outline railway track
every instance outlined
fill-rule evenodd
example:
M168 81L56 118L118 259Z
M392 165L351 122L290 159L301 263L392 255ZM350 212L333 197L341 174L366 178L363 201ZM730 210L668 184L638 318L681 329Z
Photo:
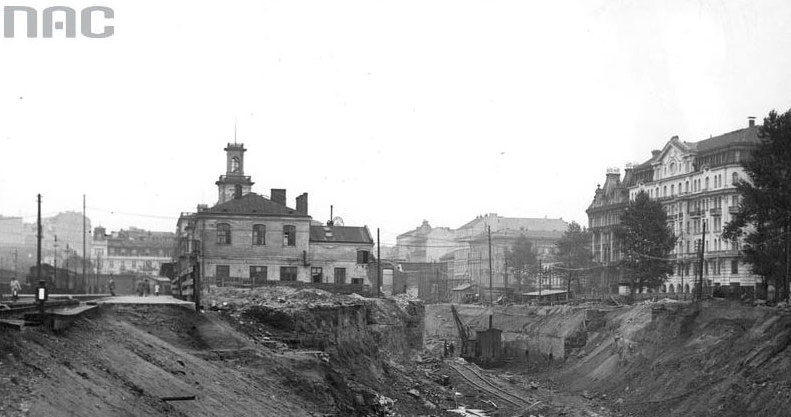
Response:
M529 408L537 404L522 398L506 391L502 388L497 386L490 381L476 369L469 364L448 363L450 367L471 385L480 390L490 395L521 409L525 408Z

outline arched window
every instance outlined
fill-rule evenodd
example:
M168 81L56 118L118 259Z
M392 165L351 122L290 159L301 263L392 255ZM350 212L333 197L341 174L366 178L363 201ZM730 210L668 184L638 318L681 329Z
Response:
M707 177L706 176L705 181L704 189L708 189L709 187L709 177Z
M240 160L238 157L234 156L231 161L231 172L235 173L239 171L240 167Z
M675 185L671 185L671 195L672 197L675 193Z
M217 244L222 245L231 244L231 229L229 224L225 223L217 223Z
M689 181L686 181L685 184L685 192L689 192Z
M739 178L738 174L735 171L732 175L732 185L736 186L737 181Z
M253 245L266 245L265 233L266 235L266 226L261 224L257 224L253 226Z

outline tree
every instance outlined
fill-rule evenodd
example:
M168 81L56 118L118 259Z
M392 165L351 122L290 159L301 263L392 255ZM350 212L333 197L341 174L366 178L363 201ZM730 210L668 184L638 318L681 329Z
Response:
M634 200L630 201L623 211L620 224L615 230L615 234L621 243L623 255L620 265L624 270L629 280L632 295L636 289L640 293L644 287L654 288L664 283L669 274L673 272L673 263L668 257L676 242L676 237L667 224L667 214L659 201L651 200L645 192L640 192Z
M522 288L523 281L528 271L533 269L538 264L537 256L530 241L525 235L520 235L509 249L506 250L505 257L508 267L513 269L519 288Z
M557 257L559 264L559 270L565 272L567 279L567 289L571 293L571 283L574 278L580 276L583 269L589 267L592 263L592 253L590 249L591 239L590 234L587 230L582 228L578 223L572 221L569 225L563 236L556 242L558 253Z
M737 212L730 222L725 225L724 237L735 241L744 235L743 260L751 265L753 273L764 276L764 286L769 282L773 283L778 291L778 299L789 299L789 248L791 235L791 110L779 115L773 110L768 114L759 130L760 144L742 164L749 181L740 178L736 184L736 188L741 197Z

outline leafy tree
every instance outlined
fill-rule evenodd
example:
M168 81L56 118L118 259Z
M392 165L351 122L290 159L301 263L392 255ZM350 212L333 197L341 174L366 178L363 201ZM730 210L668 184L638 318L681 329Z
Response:
M676 238L667 223L667 214L660 202L650 199L646 193L640 192L634 200L629 202L621 217L621 223L615 230L615 234L621 243L623 254L621 265L630 281L631 293L636 291L641 292L644 287L653 288L662 284L673 270L673 264L668 257L676 242Z
M765 277L765 283L772 282L778 290L778 299L789 299L789 245L791 229L791 110L780 114L773 110L768 114L759 130L760 144L742 164L749 180L740 179L735 186L742 197L736 214L725 227L724 237L734 240L744 235L743 260L751 265L753 273Z
M571 292L571 283L574 278L578 278L581 274L581 270L592 264L592 254L590 249L591 241L591 237L589 232L577 223L572 221L569 225L563 236L556 243L558 253L557 257L559 264L559 270L566 274L568 291Z
M522 288L524 277L526 277L528 272L533 270L538 263L537 255L530 241L525 235L520 235L513 244L512 247L506 250L505 258L510 270L512 268L520 289Z

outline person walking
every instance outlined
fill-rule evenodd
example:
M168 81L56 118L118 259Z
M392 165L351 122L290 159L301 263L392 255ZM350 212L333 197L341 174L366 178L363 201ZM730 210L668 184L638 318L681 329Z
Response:
M116 296L115 291L115 284L113 279L111 278L108 283L108 288L111 294L111 296L115 297Z
M157 283L155 283L154 286L154 292L155 296L158 296L160 292L160 285Z
M144 282L143 288L144 296L148 296L150 293L150 285L147 277Z
M16 302L18 299L19 292L21 292L21 285L17 279L16 277L13 277L9 283L9 285L13 301Z

